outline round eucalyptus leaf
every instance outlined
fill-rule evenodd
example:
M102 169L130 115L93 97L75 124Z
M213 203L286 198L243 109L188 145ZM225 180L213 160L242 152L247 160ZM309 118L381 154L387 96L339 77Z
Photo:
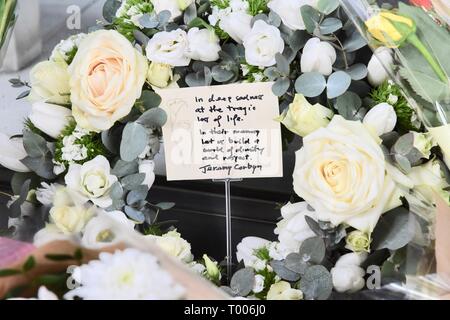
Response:
M103 16L106 21L110 23L113 22L114 19L117 11L120 7L122 3L118 0L107 0L104 5L103 8Z
M321 237L312 237L314 238L309 238L303 241L300 247L299 254L303 262L309 262L313 264L320 264L323 260L325 256L326 249L324 241Z
M129 122L125 127L122 136L122 140L120 146L120 156L122 160L127 161L133 161L143 152L149 141L149 137L147 129L140 124L136 122ZM152 109L148 111L156 110L157 109Z
M306 30L310 33L312 34L318 25L319 21L320 21L321 15L315 8L309 5L303 5L301 8L301 12L302 18L304 22Z
M281 76L276 67L270 67L264 70L264 75L271 81L273 81Z
M156 28L159 24L158 16L155 14L152 15L148 14L144 14L139 18L139 22L144 28L148 28L151 29Z
M122 198L124 190L120 182L118 181L117 181L111 186L109 195L114 201L114 199L117 200Z
M319 0L317 4L317 7L320 12L326 15L328 15L334 11L339 7L339 0Z
M409 154L412 150L414 147L414 136L412 132L403 135L397 140L392 149L393 153L399 154L405 156Z
M331 74L329 78L328 77L327 88L327 95L328 99L332 99L337 97L340 96L345 93L350 86L352 78L345 72L343 71L338 71L332 74Z
M157 204L156 203L156 207L160 208L159 209L164 211L172 209L175 205L175 203L171 202L161 202Z
M119 178L139 172L138 171L138 162L137 160L130 162L124 161L119 159L112 170L111 173Z
M288 44L295 53L296 53L305 46L306 42L309 40L310 36L305 30L297 30L288 36L287 41Z
M285 262L285 267L290 270L301 275L303 275L306 270L310 265L308 262L303 261L302 257L300 254L296 253L291 253L286 257Z
M245 268L236 272L233 276L230 283L230 286L233 292L234 292L239 296L245 297L246 296L252 291L254 286L255 278L254 270L251 268Z
M411 163L405 155L397 154L396 155L395 153L394 158L395 161L404 173L409 173L412 169Z
M148 110L138 118L137 123L141 124L143 126L154 129L155 128L159 128L163 126L167 121L167 113L161 108L153 108L149 110Z
M366 40L362 37L358 31L356 31L344 42L343 47L344 45L344 50L348 52L353 52L358 50L367 45L367 44Z
M288 90L291 84L290 79L286 77L282 77L284 78L280 78L273 84L272 89L272 90L275 95L279 97L284 95Z
M339 111L337 112L347 120L363 120L363 114L361 118L362 105L362 101L360 97L356 94L350 91L348 91L342 95L337 98L335 104L335 108Z
M231 71L226 69L219 65L217 65L213 67L211 71L212 72L212 76L214 80L220 83L223 83L229 81L233 78L235 74Z
M142 224L145 220L145 218L144 214L140 211L134 208L129 206L125 206L124 209L125 213L130 219L134 221L138 224Z
M302 74L296 81L295 84L295 88L297 92L302 94L307 97L317 97L323 92L327 85L325 78L323 75L317 72L310 72Z
M281 25L282 21L279 15L274 12L275 11L270 11L269 14L268 19L268 23L278 28Z
M148 193L148 189L149 190L147 185L140 185L135 189L129 192L127 196L126 201L128 205L133 205L141 201L146 199Z
M330 18L326 18L321 24L319 28L320 32L324 35L330 34L335 32L342 28L343 25L342 24L341 20L331 17Z
M282 54L278 53L277 53L275 57L276 59L276 66L279 72L284 75L287 76L290 74L290 67L289 62Z
M326 300L331 294L333 286L332 277L330 273L325 267L320 265L315 265L317 266L312 266L307 269L300 282L300 289L303 293L305 299L310 300Z
M172 14L171 13L169 10L164 10L158 13L159 26L164 26L168 24L170 20Z
M145 173L137 173L135 174L129 175L122 178L121 183L124 189L129 190L133 190L139 187L144 181L146 176Z
M292 282L298 281L299 280L301 276L300 274L289 269L285 266L285 261L280 261L274 260L270 262L270 264L274 271L278 276L284 280Z
M139 100L141 100L147 110L148 109L154 108L160 106L162 100L160 96L156 93L152 91L146 90L144 90Z
M368 72L366 65L362 64L363 63L359 63L353 65L346 70L347 73L351 76L352 80L356 80L355 81L364 79L367 76Z

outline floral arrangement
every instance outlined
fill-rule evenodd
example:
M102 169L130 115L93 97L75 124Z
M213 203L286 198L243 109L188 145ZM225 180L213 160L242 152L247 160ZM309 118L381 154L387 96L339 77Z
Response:
M172 203L151 204L146 198L155 179L153 158L159 151L162 127L167 120L157 91L168 87L205 86L243 82L273 82L273 93L279 97L284 140L287 145L297 135L303 139L293 174L295 196L281 210L283 218L275 230L279 240L274 242L252 237L244 239L238 247L237 256L244 266L233 275L229 286L222 287L229 295L262 299L328 299L333 292L350 293L362 290L366 285L366 266L378 266L384 279L404 279L406 268L418 273L424 265L410 265L406 251L426 252L433 241L434 192L450 203L448 169L442 161L443 155L433 136L426 132L421 115L402 94L402 87L389 80L389 74L382 64L394 64L394 56L388 47L382 47L372 56L366 41L337 0L107 0L103 12L106 22L88 34L79 34L61 42L54 50L49 60L36 65L31 72L30 83L11 78L14 87L29 87L19 98L27 97L34 104L22 135L10 138L0 134L0 164L17 172L12 179L13 198L9 206L8 236L34 241L38 247L55 240L70 240L84 247L97 249L120 243L124 234L113 227L119 224L122 230L136 230L207 278L220 286L221 273L217 263L205 255L200 264L193 262L189 244L173 229L163 230L157 219L160 211L171 209ZM135 259L156 268L153 258L131 251L102 256L98 263L82 265L87 282L74 292L64 294L86 298L117 297L95 276L103 268L122 268L123 259ZM132 298L153 298L153 276L143 280L139 291L129 291ZM173 288L170 294L156 298L175 297L180 291L162 275L161 283Z

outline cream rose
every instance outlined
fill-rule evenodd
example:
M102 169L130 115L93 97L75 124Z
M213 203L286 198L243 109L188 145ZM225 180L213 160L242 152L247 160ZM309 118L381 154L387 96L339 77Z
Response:
M192 262L193 258L191 251L191 245L185 239L181 238L181 234L176 231L171 231L167 233L162 236L154 236L150 235L149 238L154 240L159 247L167 254L171 256L175 257L182 261L186 263Z
M147 75L147 80L150 85L160 88L166 88L172 82L174 78L173 71L171 66L167 64L151 62Z
M303 298L303 292L299 290L291 288L291 286L288 282L284 281L281 281L274 284L272 284L268 292L267 296L267 300L302 300Z
M148 64L144 56L138 52L126 38L116 31L112 30L101 30L89 34L80 44L77 54L69 68L72 108L73 114L79 126L94 131L106 130L112 127L115 122L129 114L135 102L141 95L147 74Z
M39 63L35 66L34 66L30 72L30 83L32 88L28 99L32 102L45 102L57 104L70 104L70 94L71 90L69 84L69 74L67 69L67 65L65 62L45 61Z
M376 137L371 135L370 131L360 122L346 120L340 116L335 116L327 128L321 128L304 138L304 145L296 154L296 165L293 176L295 192L312 206L316 211L318 220L329 221L335 225L345 223L363 232L372 232L382 213L393 208L394 197L398 197L396 185L393 179L387 173L387 166L383 152L380 146L381 141Z

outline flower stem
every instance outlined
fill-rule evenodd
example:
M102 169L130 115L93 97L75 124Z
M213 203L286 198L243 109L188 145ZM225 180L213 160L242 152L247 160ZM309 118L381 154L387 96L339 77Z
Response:
M449 80L445 73L440 66L436 60L421 41L417 36L416 34L411 34L407 39L407 41L417 48L424 57L428 62L437 75L444 83L448 83Z

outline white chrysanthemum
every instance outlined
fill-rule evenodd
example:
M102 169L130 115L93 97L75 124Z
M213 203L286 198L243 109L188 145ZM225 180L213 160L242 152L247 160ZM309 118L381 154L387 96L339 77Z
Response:
M81 286L75 289L70 291L65 295L65 299L71 299L78 297L87 300L171 300L180 299L184 296L185 290L182 286L176 283L169 273L162 269L157 260L153 255L141 252L135 249L127 249L123 251L117 251L113 254L109 253L101 253L98 260L93 261L76 269L74 275Z

